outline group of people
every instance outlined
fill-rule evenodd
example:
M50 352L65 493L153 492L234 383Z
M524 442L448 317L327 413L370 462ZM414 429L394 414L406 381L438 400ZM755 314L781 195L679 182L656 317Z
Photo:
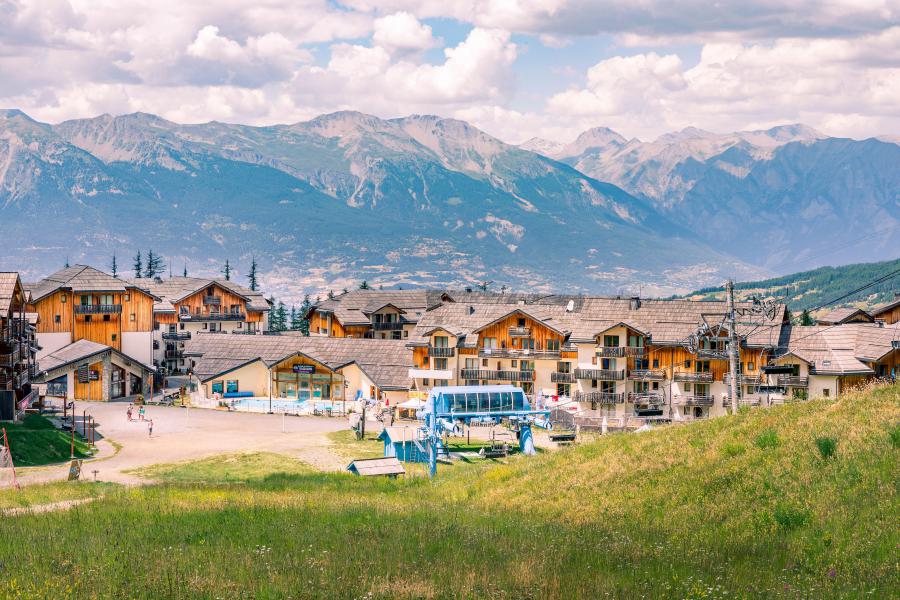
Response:
M153 419L146 419L146 410L145 406L141 405L138 410L138 420L142 422L146 422L148 425L148 436L152 437L153 427ZM134 405L129 403L126 413L128 421L130 422L134 420L133 417Z

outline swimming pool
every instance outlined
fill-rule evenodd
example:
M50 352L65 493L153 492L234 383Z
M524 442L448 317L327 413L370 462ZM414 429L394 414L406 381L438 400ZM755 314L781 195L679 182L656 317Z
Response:
M295 401L297 400L272 399L270 405L270 400L266 398L241 398L224 400L237 411L256 412L267 413L271 405L271 411L276 413L299 414L310 414L316 409L323 411L341 407L340 404L334 405L330 402L320 401L311 402L307 400Z

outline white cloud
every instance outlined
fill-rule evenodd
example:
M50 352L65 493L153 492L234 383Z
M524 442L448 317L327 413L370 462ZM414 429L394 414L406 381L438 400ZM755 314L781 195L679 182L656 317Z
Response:
M433 36L431 27L422 23L414 16L407 12L402 11L374 20L374 31L372 37L373 43L392 52L414 52L428 49L436 45L436 41Z

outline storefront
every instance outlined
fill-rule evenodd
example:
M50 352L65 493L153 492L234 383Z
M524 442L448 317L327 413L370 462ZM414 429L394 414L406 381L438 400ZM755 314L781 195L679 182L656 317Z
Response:
M273 386L273 396L282 399L287 399L301 401L337 401L344 400L344 377L321 363L302 355L298 355L272 366Z

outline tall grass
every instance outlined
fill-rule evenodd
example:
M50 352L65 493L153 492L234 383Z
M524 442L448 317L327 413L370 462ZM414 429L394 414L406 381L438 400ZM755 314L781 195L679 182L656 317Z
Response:
M837 400L792 404L644 434L607 436L590 444L503 465L476 465L444 470L439 479L371 480L341 474L246 472L239 483L185 483L109 491L104 499L58 514L38 514L2 520L0 562L5 566L0 594L8 597L251 598L398 598L459 597L579 598L890 597L898 587L898 461L892 434L900 420L900 390L895 387L867 391ZM824 435L837 438L841 451L822 461L813 440ZM777 444L755 442L773 436Z

